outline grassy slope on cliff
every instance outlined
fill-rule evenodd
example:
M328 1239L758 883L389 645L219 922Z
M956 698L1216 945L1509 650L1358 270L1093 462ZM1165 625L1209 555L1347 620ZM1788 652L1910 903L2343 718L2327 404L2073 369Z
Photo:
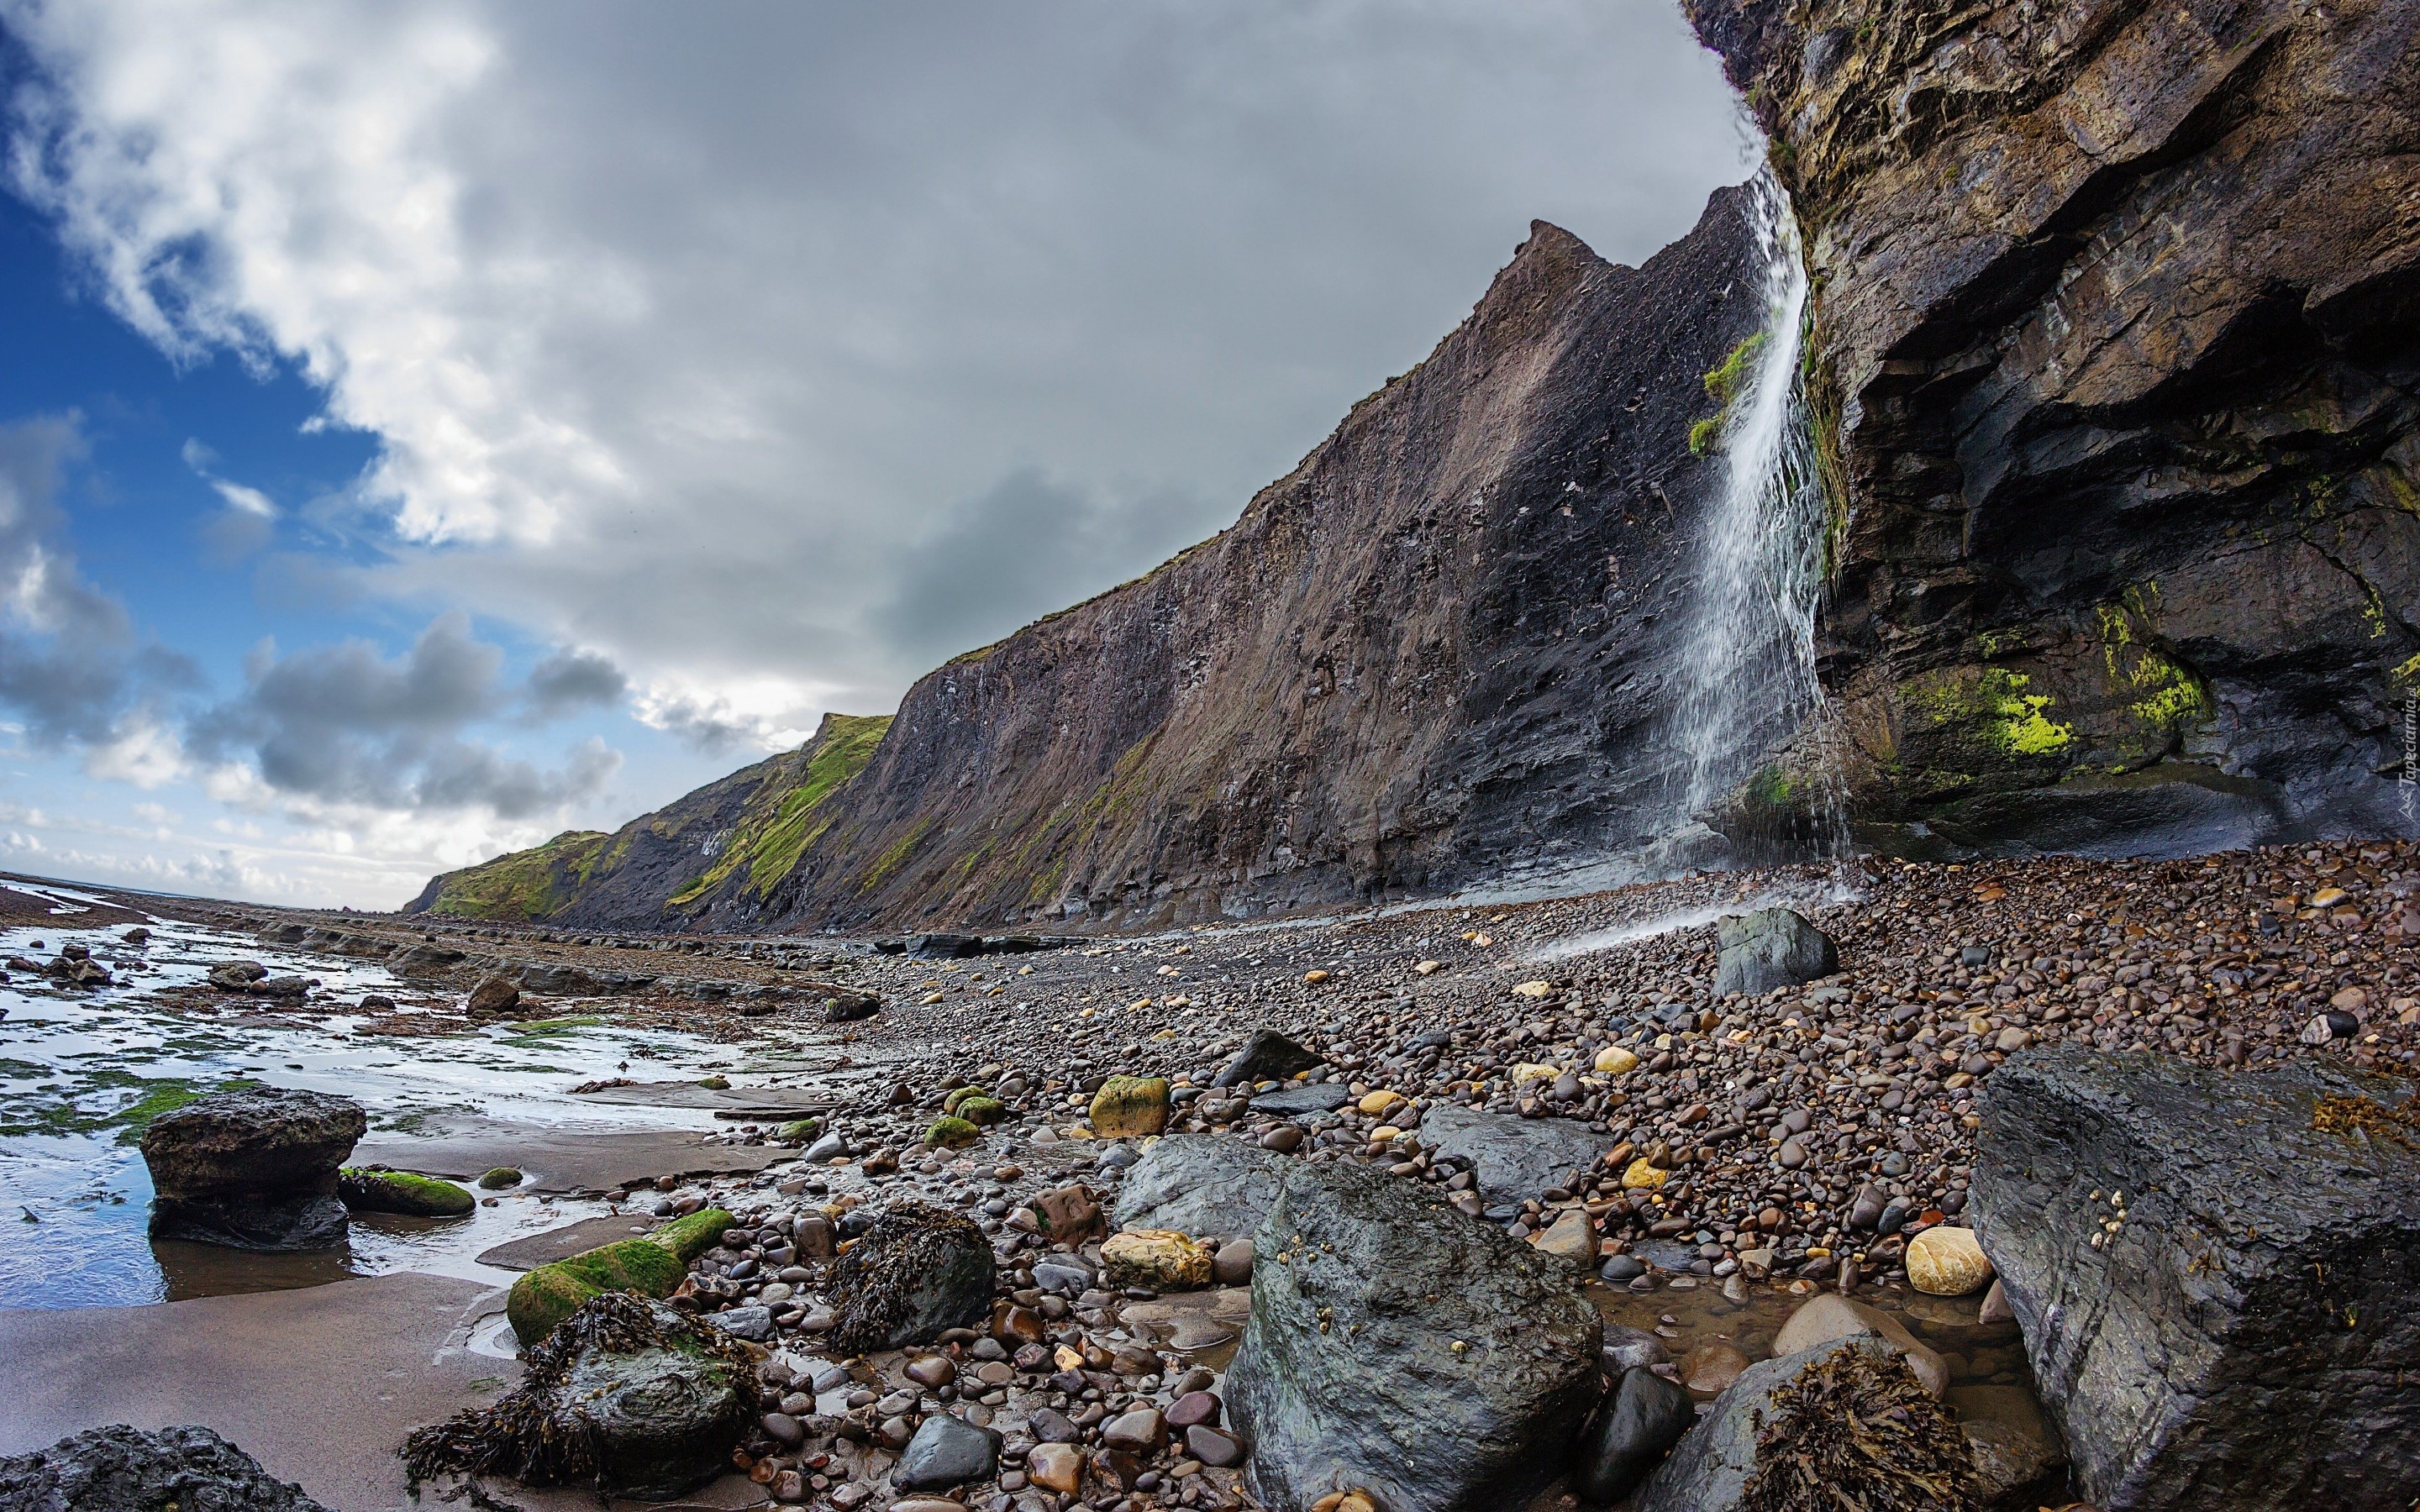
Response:
M707 785L612 833L568 832L538 846L437 877L405 911L523 922L576 916L630 927L651 927L671 912L690 913L737 894L761 896L788 872L828 823L816 812L830 795L867 764L892 721L889 716L829 716L807 743Z
M437 877L406 910L463 918L522 920L548 918L560 909L585 881L610 836L598 831L566 831L534 848L506 854L495 859Z

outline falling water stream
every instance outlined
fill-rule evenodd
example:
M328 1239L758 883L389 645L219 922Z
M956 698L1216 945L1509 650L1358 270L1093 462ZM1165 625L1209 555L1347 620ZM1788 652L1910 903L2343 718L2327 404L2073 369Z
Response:
M1764 255L1767 316L1746 354L1745 383L1735 385L1721 425L1724 486L1701 526L1701 563L1686 678L1678 707L1683 818L1706 816L1795 739L1805 747L1790 764L1794 801L1814 822L1803 842L1818 856L1838 858L1850 850L1838 762L1833 758L1831 708L1816 672L1815 626L1824 583L1827 500L1817 464L1802 367L1808 287L1793 217L1778 186L1764 173L1755 179L1752 214Z

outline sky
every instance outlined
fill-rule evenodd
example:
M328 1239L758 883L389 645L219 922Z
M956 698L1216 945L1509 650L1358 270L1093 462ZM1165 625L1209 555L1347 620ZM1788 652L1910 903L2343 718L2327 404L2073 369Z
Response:
M923 0L908 4L157 0L0 0L0 865L23 872L283 903L394 908L430 876L575 827L607 828L809 734L824 712L887 712L921 672L1206 538L1464 316L1537 217L1630 264L1687 231L1714 188L1746 177L1754 151L1718 71L1667 0Z

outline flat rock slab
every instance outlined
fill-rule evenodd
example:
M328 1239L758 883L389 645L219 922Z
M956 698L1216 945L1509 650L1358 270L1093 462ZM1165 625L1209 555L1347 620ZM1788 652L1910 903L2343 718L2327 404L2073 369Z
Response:
M1472 1161L1479 1191L1488 1202L1523 1201L1564 1183L1575 1170L1592 1170L1600 1158L1617 1143L1609 1136L1573 1119L1546 1118L1528 1119L1514 1115L1479 1113L1446 1104L1429 1109L1419 1123L1419 1138L1442 1156Z
M1255 1233L1295 1160L1236 1138L1180 1133L1158 1139L1125 1175L1114 1216L1120 1228L1171 1229L1193 1236L1249 1237Z
M627 1214L594 1217L494 1246L476 1256L479 1264L513 1271L528 1271L607 1244L644 1235L655 1227L654 1219Z
M1293 1117L1337 1110L1354 1100L1348 1087L1343 1084L1322 1083L1290 1088L1283 1088L1254 1095L1249 1103L1252 1111L1257 1114L1280 1117Z
M796 1156L796 1151L777 1147L710 1144L694 1133L674 1130L595 1132L480 1119L427 1135L372 1134L354 1151L355 1165L382 1164L396 1169L470 1181L498 1165L522 1169L531 1179L517 1190L552 1193L609 1189L665 1175L683 1177L755 1172Z
M300 1483L313 1498L345 1512L406 1505L406 1481L396 1452L410 1428L494 1398L503 1388L473 1388L473 1381L506 1382L519 1375L514 1363L447 1347L469 1308L491 1289L476 1282L403 1273L300 1289L210 1298L138 1307L0 1311L0 1360L41 1365L9 1370L8 1411L0 1413L0 1454L21 1454L83 1429L121 1422L145 1429L192 1423L211 1428L254 1457L273 1477Z
M713 1111L718 1117L785 1119L830 1112L836 1104L829 1093L806 1088L709 1088L691 1082L634 1083L579 1094L582 1101L598 1103Z
M2024 1336L2042 1400L2072 1454L2078 1491L2109 1512L2226 1506L2232 1512L2280 1512L2311 1507L2410 1507L2420 1492L2420 1158L2401 1112L2411 1083L2348 1073L2302 1059L2273 1072L2234 1073L2151 1054L2106 1054L2059 1048L2013 1056L1987 1083L1970 1212Z

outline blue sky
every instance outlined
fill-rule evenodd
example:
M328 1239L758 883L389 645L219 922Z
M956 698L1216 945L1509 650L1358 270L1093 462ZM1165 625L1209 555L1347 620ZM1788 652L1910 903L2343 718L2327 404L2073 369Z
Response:
M235 0L0 0L7 162L0 238L0 867L261 901L394 907L428 875L570 827L606 827L802 736L824 711L879 712L937 661L1136 572L1210 532L1456 322L1538 215L1631 262L1688 229L1711 189L1745 177L1749 149L1714 67L1664 3L1090 4L863 6L271 5Z

